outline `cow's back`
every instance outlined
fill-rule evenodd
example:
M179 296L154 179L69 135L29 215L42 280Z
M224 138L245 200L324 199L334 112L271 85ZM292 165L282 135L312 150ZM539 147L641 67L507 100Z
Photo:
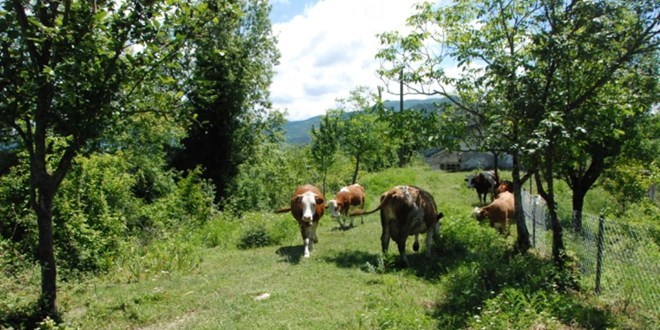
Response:
M485 213L491 222L499 223L512 219L515 215L515 204L514 195L507 191L500 193L499 195L493 202L482 209L486 211Z
M353 184L347 187L346 187L349 193L349 203L354 206L361 205L364 203L365 196L365 192L364 189L361 185L357 184Z
M398 186L387 192L381 196L381 221L383 226L389 226L392 237L398 237L405 228L408 228L408 235L422 233L428 230L437 220L437 213L434 199L429 193L417 187L411 186Z

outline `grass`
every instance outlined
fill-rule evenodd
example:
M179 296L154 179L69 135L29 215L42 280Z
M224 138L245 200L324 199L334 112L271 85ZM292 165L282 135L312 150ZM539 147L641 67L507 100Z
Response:
M61 298L68 311L64 318L73 326L84 328L123 329L132 328L246 329L266 328L271 329L300 329L315 328L326 329L371 327L380 324L404 321L406 326L418 324L424 328L433 328L433 321L424 306L432 306L439 289L432 282L398 273L383 275L364 271L363 267L367 262L375 264L379 256L378 229L375 217L370 217L366 224L347 231L337 230L334 223L323 222L319 230L320 241L309 259L301 258L302 247L297 236L280 245L248 250L224 249L217 248L208 250L201 265L192 273L175 273L136 283L106 283L93 281L65 289L66 295ZM403 321L396 315L407 315L410 311L415 316ZM270 297L261 301L255 299L267 293Z
M503 238L490 228L478 225L469 215L477 199L475 192L466 188L463 181L465 173L434 172L420 166L366 174L357 180L367 189L367 210L376 207L381 193L398 184L412 184L428 190L434 195L439 208L445 215L433 259L427 259L422 251L412 252L412 239L408 240L410 268L400 269L393 266L397 255L395 244L390 243L390 254L383 256L380 251L380 226L378 214L366 216L364 225L356 218L354 229L340 230L337 223L327 215L321 220L318 230L319 241L309 259L302 258L303 249L296 223L289 214L247 213L240 219L217 219L187 236L179 237L167 251L176 254L187 249L176 248L178 244L199 246L193 255L195 262L184 262L182 270L163 267L142 268L138 274L119 266L116 272L75 282L61 283L59 300L64 320L60 327L78 329L454 329L500 328L567 329L616 328L623 324L632 329L643 329L655 320L639 323L618 320L621 316L602 306L598 299L584 292L559 293L553 290L551 262L530 254L522 256L512 253L513 237ZM257 247L240 243L251 234L270 245ZM33 272L23 283L30 283L29 291L35 294L38 272ZM184 256L155 254L165 258L187 260ZM20 294L19 285L11 288Z

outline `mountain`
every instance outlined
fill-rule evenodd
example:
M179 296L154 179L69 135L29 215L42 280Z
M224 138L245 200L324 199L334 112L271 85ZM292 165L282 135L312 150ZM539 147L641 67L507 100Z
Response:
M297 145L304 145L311 142L311 128L314 127L318 128L319 127L322 115L313 117L299 121L289 121L284 125L285 137L285 141L290 144ZM447 102L447 100L440 98L432 98L434 99L415 100L404 100L404 109L410 109L431 111L436 109L436 105L434 104ZM399 111L399 101L385 101L384 104L385 107L394 111Z

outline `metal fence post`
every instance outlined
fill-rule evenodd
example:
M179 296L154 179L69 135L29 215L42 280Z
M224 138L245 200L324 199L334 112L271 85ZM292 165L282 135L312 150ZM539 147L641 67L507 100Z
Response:
M537 247L536 246L536 201L534 201L530 194L530 202L533 204L532 209L532 238L533 246Z
M602 261L603 247L604 225L604 217L602 214L599 218L598 230L597 239L597 244L596 277L595 290L596 294L600 294L602 290L601 289L601 277Z

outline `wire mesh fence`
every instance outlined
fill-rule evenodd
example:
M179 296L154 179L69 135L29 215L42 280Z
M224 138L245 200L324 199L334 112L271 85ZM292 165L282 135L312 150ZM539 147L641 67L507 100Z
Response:
M658 234L652 226L626 223L588 214L582 214L582 232L567 231L565 238L565 243L569 250L575 254L578 260L581 273L582 286L586 288L592 288L600 293L604 298L611 298L627 305L638 305L660 317L660 252L658 244Z
M547 221L547 206L544 200L537 195L532 195L526 190L522 190L522 204L526 222L527 228L530 234L530 238L532 246L535 247L538 253L543 256L547 256L547 252L548 244L546 243L547 231L548 229L546 225Z
M632 224L587 214L582 214L582 231L576 232L569 228L564 228L564 243L568 251L576 257L581 276L581 288L597 291L603 298L617 302L623 306L637 306L653 318L660 319L660 231L651 225ZM544 200L523 190L522 203L531 242L541 256L550 257L552 234L550 228L547 207Z

